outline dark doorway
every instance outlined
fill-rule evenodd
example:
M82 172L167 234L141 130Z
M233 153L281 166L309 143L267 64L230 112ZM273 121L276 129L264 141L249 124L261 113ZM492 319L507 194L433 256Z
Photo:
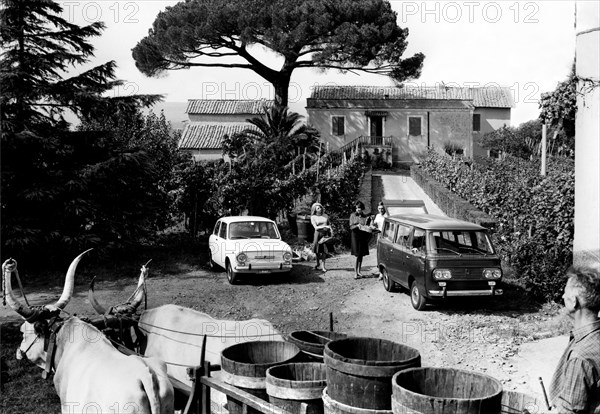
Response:
M383 135L383 121L384 117L380 116L370 116L370 136L375 137L382 137Z

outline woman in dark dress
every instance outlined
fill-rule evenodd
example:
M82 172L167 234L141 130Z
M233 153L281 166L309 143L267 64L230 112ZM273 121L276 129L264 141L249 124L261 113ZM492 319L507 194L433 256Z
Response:
M350 215L349 222L351 233L351 255L356 256L355 273L355 280L364 276L360 273L363 257L369 254L369 250L368 243L371 237L371 233L363 230L368 226L369 226L370 216L364 213L364 204L360 201L355 202L355 211Z

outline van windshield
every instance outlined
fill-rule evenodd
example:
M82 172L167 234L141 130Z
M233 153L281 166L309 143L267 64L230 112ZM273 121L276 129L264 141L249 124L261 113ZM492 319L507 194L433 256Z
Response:
M457 254L472 254L481 255L494 254L494 250L487 234L485 231L458 231L432 231L433 250L441 253L446 252L451 252Z

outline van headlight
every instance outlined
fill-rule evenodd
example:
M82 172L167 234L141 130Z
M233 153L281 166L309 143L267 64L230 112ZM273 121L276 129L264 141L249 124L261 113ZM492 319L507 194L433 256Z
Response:
M283 253L283 259L285 262L289 262L292 261L292 253L287 251Z
M433 272L433 278L436 280L445 280L450 279L452 278L451 271L446 269L435 269Z
M236 257L236 261L240 264L245 264L248 258L246 254L244 253L238 253Z
M483 270L483 274L484 278L489 279L499 279L502 277L502 273L501 269L498 269L492 268L490 269L485 269Z

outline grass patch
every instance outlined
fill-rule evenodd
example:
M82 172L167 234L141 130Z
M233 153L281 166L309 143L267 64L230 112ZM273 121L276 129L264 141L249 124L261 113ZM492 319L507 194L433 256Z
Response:
M20 345L22 338L18 323L5 323L0 326L0 338L2 345L0 352L1 361L0 411L4 414L49 413L59 413L61 409L59 397L56 393L52 380L43 380L41 376L42 370L28 361L15 359L16 350Z

